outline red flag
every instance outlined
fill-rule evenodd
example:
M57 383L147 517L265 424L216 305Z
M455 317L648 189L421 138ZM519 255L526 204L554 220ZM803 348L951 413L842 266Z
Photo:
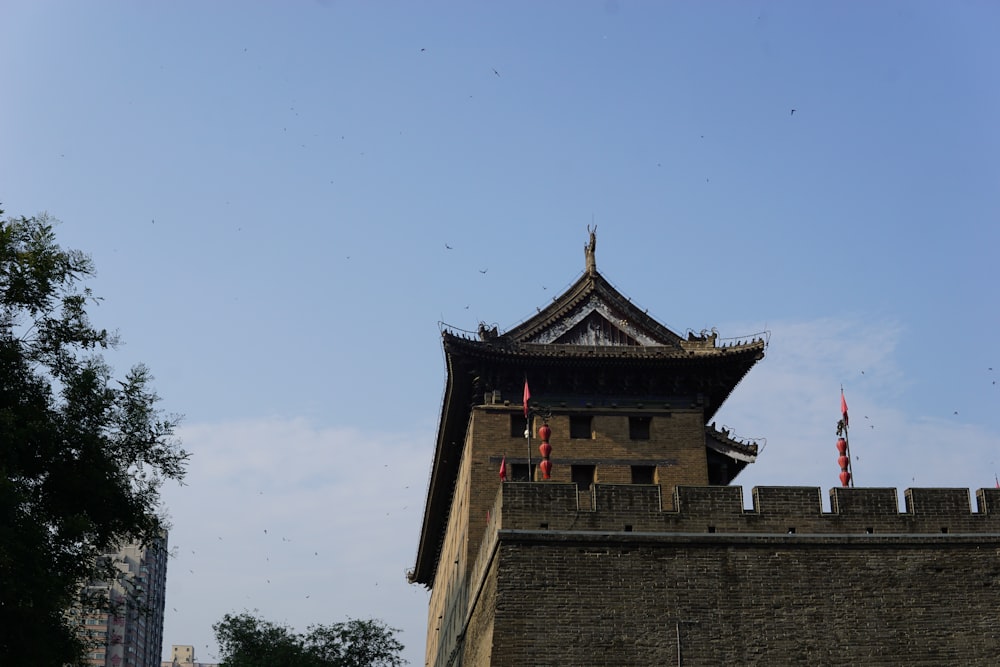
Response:
M523 404L524 414L526 418L528 417L529 407L530 392L527 379L525 378L523 397Z
M848 408L844 394L842 389L841 398L841 410L845 427L848 424Z
M505 455L504 455L501 462L499 470L499 477L502 482L506 481L507 476L506 467Z

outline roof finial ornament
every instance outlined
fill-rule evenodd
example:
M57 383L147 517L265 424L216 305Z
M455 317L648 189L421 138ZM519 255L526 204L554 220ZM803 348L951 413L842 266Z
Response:
M589 234L589 243L585 247L586 273L590 276L596 275L596 261L595 257L596 243L596 231L597 227L595 223L592 230L590 225L586 226Z

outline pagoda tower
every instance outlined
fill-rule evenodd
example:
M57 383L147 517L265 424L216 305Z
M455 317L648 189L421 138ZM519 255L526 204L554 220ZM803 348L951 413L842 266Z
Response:
M585 271L570 288L530 319L504 333L481 324L477 337L443 327L447 380L416 562L408 578L431 589L426 660L428 665L491 664L490 650L478 645L475 660L468 639L472 617L487 618L474 565L495 536L499 487L514 485L575 484L581 510L591 509L594 485L643 485L656 488L667 508L677 486L728 485L757 455L756 444L734 440L726 430L717 430L711 420L741 379L765 354L764 334L721 343L715 331L680 336L646 314L612 286L596 269L596 236L592 230L585 251Z
M636 307L597 272L592 231L583 274L567 291L527 321L503 333L481 324L478 336L443 329L447 381L417 557L409 580L431 588L425 663L430 666L479 667L725 665L996 665L1000 647L995 611L1000 605L1000 487L977 489L975 512L965 488L906 488L902 511L896 488L832 487L827 512L818 486L754 487L751 507L744 507L743 489L729 484L757 456L757 448L713 427L712 418L741 379L765 353L765 335L722 343L713 332L680 337Z

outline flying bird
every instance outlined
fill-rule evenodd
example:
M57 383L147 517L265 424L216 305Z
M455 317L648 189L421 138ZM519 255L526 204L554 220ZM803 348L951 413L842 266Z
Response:
M796 110L797 109L791 109L790 115L794 115L794 114Z
M445 248L449 250L453 249L453 247L452 247L446 243L445 244Z
M498 71L494 68L492 70L494 74L498 77L500 77L500 75Z
M488 270L488 268L486 269L480 270L478 271L482 274L486 274Z

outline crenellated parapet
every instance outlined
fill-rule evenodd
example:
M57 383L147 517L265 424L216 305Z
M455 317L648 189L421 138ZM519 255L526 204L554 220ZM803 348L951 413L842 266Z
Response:
M752 491L752 508L744 508L741 486L677 487L670 502L664 502L659 485L593 485L590 492L580 493L574 483L503 483L497 499L495 525L498 530L535 531L580 531L645 533L811 535L885 535L1000 534L1000 489L983 488L975 492L977 509L973 510L968 489L942 488L917 488L904 490L904 509L900 511L896 488L834 488L830 490L830 511L824 511L820 487L755 487Z

